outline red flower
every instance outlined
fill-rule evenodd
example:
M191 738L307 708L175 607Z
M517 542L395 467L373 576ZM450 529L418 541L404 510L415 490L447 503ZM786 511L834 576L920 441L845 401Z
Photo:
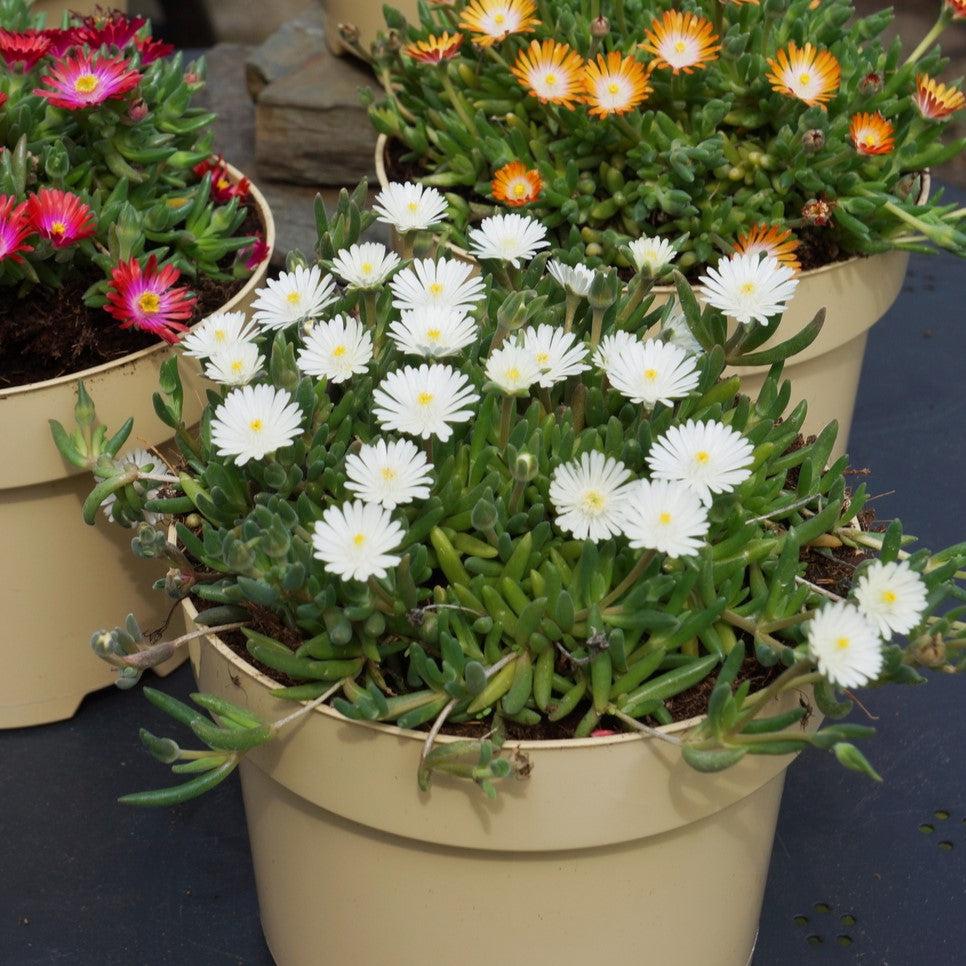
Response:
M114 58L78 53L57 62L41 80L48 88L36 88L33 93L46 99L54 106L68 110L77 110L100 104L107 100L122 98L139 83L141 76L139 72L129 67L129 62L123 58Z
M48 38L49 44L47 54L53 57L60 58L72 48L84 43L82 28L73 27L65 29L57 28L47 28L42 31L43 35Z
M27 214L27 203L25 202L15 207L16 199L13 195L0 195L0 262L8 258L16 262L24 262L21 253L32 251L32 247L24 243L25 238L31 233L31 228Z
M1 109L8 99L8 95L4 92L0 92L0 107Z
M175 50L174 45L150 37L148 38L138 38L135 43L140 56L140 62L142 66L147 66L159 59L171 55Z
M29 198L27 203L30 222L37 234L46 239L56 248L64 248L92 235L96 228L96 222L90 208L75 195L58 189L43 188Z
M83 26L78 29L84 43L95 50L105 45L120 49L126 47L135 37L137 33L147 22L144 18L135 16L129 18L122 11L112 10L83 18Z
M121 322L121 329L136 328L152 332L170 343L176 343L188 327L184 322L193 315L197 299L183 287L173 287L181 272L171 264L158 269L156 256L151 255L143 269L136 258L118 264L113 269L105 307L106 311Z
M267 258L270 252L269 247L260 233L257 233L253 244L244 249L240 253L240 257L244 257L247 270L252 271Z
M211 192L214 199L219 202L224 203L235 197L242 198L247 197L250 191L250 183L247 178L243 178L233 183L227 165L222 156L216 155L194 166L193 171L200 178L209 173L211 174Z
M42 33L34 30L28 30L21 33L0 29L0 56L9 68L13 69L18 66L25 72L31 70L37 62L48 52L50 45L50 39Z

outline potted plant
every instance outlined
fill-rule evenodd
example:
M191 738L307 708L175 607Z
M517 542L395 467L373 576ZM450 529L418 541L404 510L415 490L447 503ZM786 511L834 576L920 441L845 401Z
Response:
M925 171L964 149L960 139L942 143L947 120L966 103L962 92L941 79L946 63L934 43L944 27L963 13L959 2L937 2L937 26L907 58L897 42L885 46L880 38L892 11L858 19L847 0L802 0L612 3L472 0L423 6L413 24L387 9L390 33L366 51L387 96L369 112L381 136L375 161L381 180L412 178L445 191L452 220L446 238L465 251L472 224L497 210L524 210L550 227L569 264L614 265L626 273L673 263L690 278L731 252L771 252L802 273L799 293L779 337L795 332L824 305L831 323L789 371L798 394L810 402L812 431L837 418L845 448L868 330L892 304L902 285L910 251L939 246L962 254L966 246L957 211L937 194L930 200ZM744 372L750 391L758 391L765 374Z
M575 270L548 256L547 229L527 215L484 219L477 237L484 273L451 258L406 260L358 237L374 216L361 210L364 185L329 218L319 205L320 240L313 265L296 252L261 304L245 337L207 363L220 386L169 472L174 503L145 499L136 467L101 480L87 501L89 514L112 491L129 514L177 510L179 516L139 525L134 549L168 562L167 591L182 601L192 630L176 639L146 639L135 620L93 634L92 646L129 684L187 640L200 690L189 706L150 688L145 696L195 735L197 749L141 730L143 745L181 777L181 784L122 798L134 806L180 803L217 785L240 764L264 929L277 963L416 964L427 956L476 965L504 959L575 963L644 945L669 963L743 966L751 953L785 770L798 751L815 746L874 779L877 775L853 742L873 729L842 721L857 686L922 681L918 668L957 669L966 627L942 602L959 594L966 544L938 553L910 549L899 522L875 526L864 486L847 487L847 458L828 463L837 428L803 438L804 403L787 411L792 387L781 378L781 360L817 336L820 317L789 343L763 351L798 283L788 276L760 306L766 317L729 339L722 309L699 306L689 282L676 273L676 302L660 304L644 274L622 287L614 269ZM375 211L399 229L439 221L445 204L434 191L396 186L378 197ZM744 360L773 366L756 400L742 394L724 365ZM363 907L373 928L353 928Z
M108 12L96 18L70 18L62 27L43 29L22 0L1 0L0 5L0 294L0 524L5 538L0 599L8 629L3 647L6 668L0 688L0 727L24 726L69 717L87 692L111 683L100 662L82 659L71 645L79 614L93 615L142 593L145 570L134 571L126 560L128 539L115 528L77 526L77 510L87 493L82 477L101 456L155 461L154 448L169 441L179 427L152 406L149 392L180 333L209 316L244 309L266 269L265 260L274 242L274 228L264 199L237 170L211 155L211 115L190 103L203 84L204 63L185 64L167 45L151 37L145 20ZM121 450L126 432L110 440L91 432L88 397L79 400L80 429L66 448L68 462L50 445L47 420L71 421L77 380L82 377L104 412L117 422L136 411L139 429L129 452ZM199 371L185 371L184 425L198 419L204 395ZM161 624L168 612L144 598L144 621Z

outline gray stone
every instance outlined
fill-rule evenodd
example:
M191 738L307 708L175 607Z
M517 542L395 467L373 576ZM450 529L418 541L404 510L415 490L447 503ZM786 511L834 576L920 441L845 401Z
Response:
M246 64L246 80L251 97L256 100L265 87L296 70L325 48L323 20L321 9L317 6L310 8L301 16L286 23L251 53Z

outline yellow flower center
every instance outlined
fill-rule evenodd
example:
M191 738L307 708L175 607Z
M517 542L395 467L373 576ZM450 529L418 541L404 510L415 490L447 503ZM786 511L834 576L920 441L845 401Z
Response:
M260 432L263 428L263 421L258 418L254 418L249 424L249 428L254 432Z
M418 210L419 207L417 201L410 201L407 205L407 209L410 213L415 214Z
M237 374L242 372L244 365L243 361L239 359L236 359L231 362L230 367L232 372Z
M620 90L620 86L616 82L612 81L607 85L607 90L609 94L614 95L618 94Z
M753 294L756 290L757 286L753 281L747 281L740 286L740 292L745 295Z
M430 294L434 296L438 296L442 294L444 287L440 282L434 282L429 285L428 290Z
M332 352L332 356L336 358L340 358L347 354L347 347L343 344L339 344L333 348Z
M50 232L52 235L61 236L66 233L67 229L66 225L61 221L54 221L50 227Z
M674 43L674 48L675 52L680 53L684 53L686 49L686 45L683 40L679 40Z
M417 397L417 403L421 406L427 406L434 400L434 394L427 391L421 391Z
M558 80L556 75L553 72L545 74L544 83L548 86L552 87L556 85Z
M895 592L889 589L887 589L882 592L881 597L882 602L888 604L894 604L897 600L897 596Z
M868 133L862 138L862 142L864 146L870 148L876 146L877 140L874 134Z
M360 267L361 273L364 275L370 275L374 270L374 265L370 262L364 262Z
M644 371L644 378L649 381L653 381L657 378L658 374L657 370L650 368Z
M230 181L226 178L220 178L216 183L216 187L222 190L227 189L230 185Z
M86 73L78 76L74 82L74 89L77 93L86 94L91 93L97 89L99 82L98 78L94 74Z
M226 330L222 329L218 329L213 332L214 341L218 342L222 342L226 341L227 335Z
M516 367L511 367L506 370L506 378L508 382L514 382L520 379L520 370Z
M803 86L808 86L811 82L812 79L810 74L804 71L799 78L799 83Z
M158 312L160 308L160 299L157 293L148 291L141 294L137 300L137 304L141 311L147 314L154 314Z
M363 546L366 540L366 535L358 531L353 537L353 543L357 548Z
M550 359L549 353L545 352L540 352L536 354L535 359L538 365L543 366L547 365L549 363Z
M840 636L836 642L836 646L838 650L847 650L851 644L850 639L846 636Z
M518 182L513 186L512 190L515 197L520 198L524 197L527 192L527 186L522 182Z
M506 19L504 14L500 13L496 13L493 18L493 22L498 25L502 25Z
M662 511L659 515L659 522L663 525L667 525L671 523L672 519L672 515L666 511Z
M289 304L296 305L301 302L301 294L297 291L293 291L288 293L285 297L286 300Z
M397 472L393 468L389 467L383 467L381 470L381 475L383 480L388 481L394 480L397 476Z
M591 489L585 492L582 499L584 510L588 513L596 515L604 509L606 503L604 496L600 491Z
M442 338L442 333L440 329L436 328L432 328L426 331L427 340L433 342L437 342Z
M706 451L702 450L695 453L695 460L698 462L703 464L708 462L710 458L710 454Z

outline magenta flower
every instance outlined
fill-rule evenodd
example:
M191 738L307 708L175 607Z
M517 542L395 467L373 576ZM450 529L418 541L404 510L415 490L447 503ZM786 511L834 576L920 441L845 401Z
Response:
M17 32L0 29L0 56L11 70L18 67L25 72L29 71L48 51L50 46L50 39L43 33L33 30Z
M83 24L78 30L84 44L95 50L103 46L113 47L119 49L126 47L135 37L137 32L148 22L140 16L128 17L122 11L114 10L106 13L101 12L84 18Z
M171 264L159 269L156 256L151 255L143 269L136 258L118 264L113 269L105 307L106 311L121 322L121 329L137 328L154 333L170 343L176 343L188 327L184 322L192 316L197 300L185 287L173 287L181 272Z
M43 188L27 200L27 212L33 230L57 248L65 248L93 234L97 226L91 209L75 195L58 189Z
M24 243L31 232L31 228L27 213L27 202L16 205L16 198L11 195L0 195L0 262L9 259L16 262L24 262L21 253L32 251L32 247Z
M141 78L140 72L130 68L128 61L122 58L102 57L79 53L67 57L52 66L50 72L41 79L48 87L35 89L34 93L46 99L54 106L68 110L78 110L100 104L107 100L121 98L137 86Z
M159 59L171 55L175 50L174 45L165 42L151 37L143 39L139 38L134 42L140 56L140 62L142 66L147 66Z

